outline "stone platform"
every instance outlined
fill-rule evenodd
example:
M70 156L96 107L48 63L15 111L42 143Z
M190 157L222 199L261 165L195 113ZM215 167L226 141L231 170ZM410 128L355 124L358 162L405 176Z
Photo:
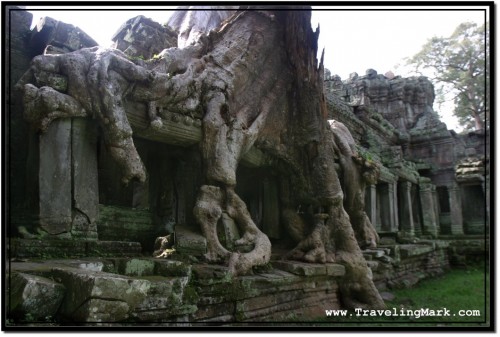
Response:
M325 309L339 308L337 280L345 274L344 266L335 264L319 265L290 262L280 262L264 271L246 276L232 278L226 267L204 264L189 264L179 261L138 257L134 258L98 258L64 259L37 261L9 262L7 272L7 310L11 319L21 321L28 316L34 322L43 322L48 319L63 323L103 324L148 322L161 324L188 322L192 324L226 324L236 322L275 322L300 318L304 320L322 317Z
M245 323L314 322L324 317L324 309L341 309L337 284L345 274L344 266L337 264L312 264L294 261L284 261L275 256L269 265L254 270L254 274L235 278L230 275L226 266L169 259L160 259L141 256L136 244L127 242L99 242L73 243L72 258L57 258L47 259L46 255L61 249L70 250L69 242L62 241L51 247L47 241L15 239L10 242L12 252L18 254L7 264L7 313L13 322L22 322L27 316L35 323L50 319L62 324L68 323L95 324L135 324L140 323L168 325L186 324L191 325L223 325ZM456 242L444 240L420 240L414 243L382 245L378 248L364 250L363 254L372 273L374 282L380 291L413 286L421 280L439 275L450 267L451 254L456 250ZM120 247L125 248L120 255L107 255ZM46 247L45 255L34 256Z

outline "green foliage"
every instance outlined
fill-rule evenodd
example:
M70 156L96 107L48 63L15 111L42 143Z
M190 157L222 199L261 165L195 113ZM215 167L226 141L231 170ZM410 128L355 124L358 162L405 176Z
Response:
M483 129L488 126L486 122L489 118L489 72L489 27L488 23L479 27L476 23L461 23L450 37L433 37L423 46L420 52L407 60L407 64L413 66L418 74L430 77L436 88L438 103L446 101L451 96L455 105L454 113L463 127L469 130L474 128Z
M358 153L366 162L371 163L375 160L372 153L371 152L356 144L356 149Z
M485 272L483 265L466 269L456 269L448 272L440 277L422 281L412 288L395 290L391 291L395 297L392 301L386 301L386 307L392 312L396 311L400 315L402 310L406 313L408 309L414 311L428 308L432 310L437 310L445 308L449 310L450 316L421 317L417 318L413 316L383 316L375 317L356 315L355 311L349 311L346 317L322 317L317 320L326 326L363 327L406 327L410 325L416 327L469 327L488 326L490 321L489 284L489 273ZM479 310L480 316L460 316L460 310Z

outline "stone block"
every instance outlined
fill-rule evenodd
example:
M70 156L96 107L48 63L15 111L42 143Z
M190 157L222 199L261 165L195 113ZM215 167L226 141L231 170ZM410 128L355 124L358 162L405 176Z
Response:
M97 42L79 28L56 20L49 17L42 17L39 21L32 35L30 44L32 45L32 48L43 46L43 48L48 45L58 46L59 50L62 52L71 52L86 47L98 46ZM42 52L42 50L37 52Z
M197 311L193 315L193 319L197 321L201 321L206 319L219 317L232 316L235 311L235 304L236 303L232 302L219 303L221 304L210 305L199 307ZM232 321L234 320L234 316L231 320Z
M203 283L206 284L227 283L230 282L232 278L228 268L223 266L215 265L193 265L192 270L196 278Z
M129 307L127 303L122 301L99 299L98 297L90 299L82 305L73 313L72 318L75 322L117 322L125 320L129 317Z
M97 129L95 124L88 120L78 118L73 120L72 125L72 157L73 191L74 207L77 211L73 221L73 226L72 231L73 237L81 237L85 239L93 240L97 239L97 231L96 222L98 214L98 206L99 198L97 168Z
M367 261L367 264L369 268L373 271L376 271L378 269L379 263L380 262L374 261Z
M391 257L387 256L383 256L377 260L381 261L380 262L388 264L393 263L394 261Z
M135 279L120 275L101 272L90 272L85 270L68 268L54 268L52 272L52 276L66 286L67 290L67 294L64 299L61 309L64 315L73 318L73 314L77 314L78 318L81 319L81 314L75 311L91 299L99 299L109 301L118 301L125 302L131 310L142 302L147 295L151 285L150 281L143 279Z
M326 267L327 275L332 276L338 277L342 277L345 275L346 271L344 266L339 264L326 264Z
M384 249L366 249L362 251L362 252L364 256L366 255L370 255L374 258L379 258L385 255L386 254Z
M155 267L154 274L161 276L190 276L192 271L191 265L185 263L180 261L169 260L165 260L155 259Z
M147 311L152 311L159 310L164 311L169 308L171 312L170 315L180 314L176 311L183 303L184 292L189 280L187 277L169 277L151 276L145 278L150 282L150 286L147 292L147 296L142 299L135 307L133 311L136 314L143 313Z
M238 228L234 220L225 212L222 213L221 222L222 228L225 240L225 245L227 249L232 250L234 249L234 242L240 238L240 234L239 233Z
M49 234L55 235L69 232L71 230L72 218L72 195L71 166L71 119L60 119L52 122L45 133L39 136L39 173L38 177L39 189L39 208L40 226Z
M153 275L155 268L155 261L148 259L143 259L134 258L130 259L123 259L117 260L117 270L119 274L129 276L134 276Z
M55 240L49 239L39 240L12 238L10 241L11 257L17 257L22 258L31 257L52 258L56 258L102 256L136 256L140 255L142 250L141 245L137 242L101 241L65 240Z
M175 233L175 248L178 252L182 253L200 255L205 254L207 250L207 245L206 238L200 234L192 231L185 227L177 226Z
M11 257L27 258L34 257L41 257L45 258L54 257L63 257L67 256L76 257L82 257L86 255L86 246L84 242L68 240L53 240L49 239L39 240L12 238L10 241Z
M44 277L21 273L12 273L10 281L10 288L9 299L11 314L22 319L29 319L35 321L44 320L48 317L54 317L58 310L65 294L65 287L61 284Z
M137 256L141 255L142 249L140 242L114 241L91 241L86 243L86 256Z
M123 207L104 205L100 204L98 209L97 230L99 239L103 241L122 241L139 242L143 245L150 243L154 243L157 236L157 230L153 222L151 213L147 210L143 210Z
M427 253L431 252L434 250L432 246L424 245L401 245L400 248L401 257L403 258L421 255Z
M305 276L326 275L327 271L325 265L319 264L310 264L294 261L276 261L272 263L274 267L291 273L296 275Z
M373 260L373 255L366 253L367 254L363 253L363 256L366 261L370 261Z

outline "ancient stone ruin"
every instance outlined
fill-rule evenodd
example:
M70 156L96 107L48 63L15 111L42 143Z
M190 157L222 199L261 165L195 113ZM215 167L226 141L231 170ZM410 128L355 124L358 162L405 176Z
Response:
M30 31L31 15L20 8L9 8L8 52L9 192L7 255L7 314L15 324L45 322L130 324L137 323L186 324L312 321L324 316L325 309L384 308L383 290L413 285L423 278L437 275L450 266L486 256L489 243L489 142L483 130L460 136L446 128L433 109L434 91L429 79L381 75L371 68L363 77L356 74L344 81L326 71L316 57L318 32L310 27L310 8L220 8L213 10L179 9L165 26L139 15L125 22L115 35L113 48L103 48L77 27L45 17Z

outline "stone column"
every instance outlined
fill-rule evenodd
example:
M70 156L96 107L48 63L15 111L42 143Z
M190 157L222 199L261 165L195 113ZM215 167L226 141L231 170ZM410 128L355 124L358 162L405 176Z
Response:
M413 215L413 211L411 201L411 182L406 181L401 183L400 184L401 191L400 195L401 199L400 200L401 202L399 212L400 210L400 215L401 231L405 234L410 236L414 236L415 232L414 228Z
M437 234L440 234L441 230L440 225L440 219L439 202L439 198L437 192L436 186L435 185L431 185L431 192L434 204L434 211L436 224L436 228Z
M420 192L420 201L423 212L422 213L422 224L423 234L431 235L434 237L436 237L438 233L436 221L436 215L435 210L434 199L432 193L432 184L428 183L420 182L419 186Z
M460 189L455 182L454 184L448 187L450 208L451 226L451 235L460 235L464 234L463 225L462 209Z
M397 232L399 227L398 215L397 194L397 181L388 184L389 198L389 207L391 214L391 232Z
M41 229L51 235L63 236L68 238L73 237L88 240L93 240L97 239L96 221L98 213L98 199L97 152L96 144L97 136L97 130L94 124L86 119L60 119L52 122L46 133L42 134L39 139L38 202L38 216Z
M385 182L381 182L381 183L377 185L378 195L376 199L377 203L377 213L378 219L376 229L382 231L386 232L390 232L391 228L391 218L390 209L389 202L390 204L390 199L388 191L388 186Z
M72 224L72 199L71 154L71 119L60 119L52 122L45 133L41 134L39 138L39 169L38 173L39 195L39 224L42 230L52 235L69 234Z
M92 120L78 118L72 119L72 145L71 149L72 157L73 201L72 237L88 240L97 240L97 231L96 222L98 214L99 195L98 188L97 142L97 127Z

